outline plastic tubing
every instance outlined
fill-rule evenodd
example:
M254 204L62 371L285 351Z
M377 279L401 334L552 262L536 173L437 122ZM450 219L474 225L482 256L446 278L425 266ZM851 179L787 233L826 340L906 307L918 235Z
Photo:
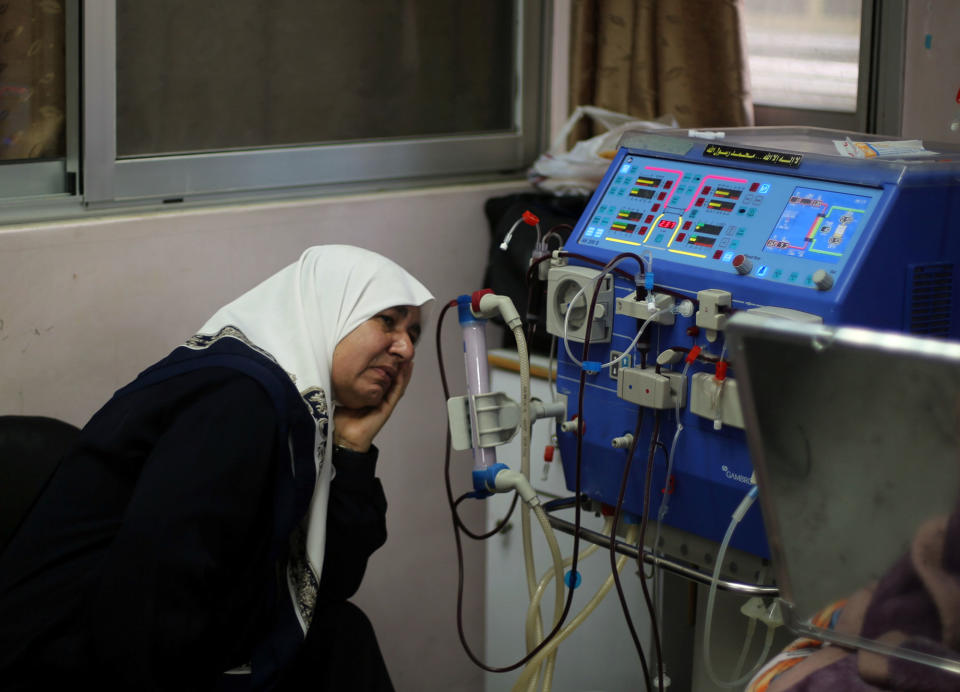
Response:
M735 529L755 500L758 492L757 486L753 486L735 510L718 552L716 562L709 589L704 628L703 651L705 668L709 678L717 685L721 687L734 687L744 684L750 679L763 663L769 653L772 644L774 628L769 626L763 649L757 664L745 675L732 681L721 681L713 669L710 651L710 639L717 587L723 559Z
M625 351L617 358L609 362L602 365L601 368L609 368L618 362L624 357L631 353L636 346L641 336L653 320L660 315L670 311L669 307L658 311L645 320L638 332Z
M520 367L521 403L521 474L526 478L530 478L530 461L531 439L529 354L522 326L518 324L511 329L515 339ZM553 530L543 509L537 505L535 511L551 551L557 583L556 592L554 626L564 610L563 559ZM537 590L535 561L533 551L529 504L524 502L521 508L521 526L525 568L528 591L528 597L533 600ZM532 638L529 628L527 634L527 652L531 651L543 637L542 617L538 606L534 618L535 622Z
M602 369L611 367L633 351L642 335L653 320L660 315L670 311L669 307L656 312L646 319L627 348L619 357L601 365ZM568 357L579 366L582 366L582 362L574 356L569 347L569 339L567 338L570 309L568 309L564 319L564 344ZM580 289L571 302L571 306L580 296L584 295L584 290Z
M526 630L529 638L535 630L537 620L536 615L539 611L540 602L550 582L558 571L553 568L544 572L539 583L534 597L531 601L527 615ZM552 677L556 655L555 649L546 662L546 671L544 675L545 690L549 688ZM600 545L593 543L580 556L580 561L584 560L598 551ZM609 535L612 527L613 516L606 519L603 529L604 534ZM572 558L564 558L563 563L564 569L572 563ZM531 677L531 682L535 681Z
M564 317L563 332L563 336L564 346L568 356L577 366L582 366L582 362L574 356L569 346L569 340L568 336L569 328L569 316L571 312L571 307L581 295L585 297L585 291L581 288L568 305L568 308Z
M553 626L557 625L564 609L565 594L563 577L564 561L551 525L545 512L541 505L536 505L534 511L547 539L553 559L554 566L555 592L555 600ZM549 690L555 659L556 647L552 647L552 652L548 657L544 680L544 691ZM537 632L535 645L541 641L543 636L542 632ZM535 624L539 624L539 617L533 618ZM540 609L538 604L535 610L539 614ZM535 667L540 668L539 662ZM535 683L536 676L532 679Z
M610 264L605 266L600 272L594 281L595 285L595 291L598 290L600 283L607 274L612 273L618 264L629 259L634 259L639 260L640 268L649 274L652 263L652 257L646 258L633 255L628 255L620 257ZM569 321L570 309L569 306L564 318L564 323L563 332L564 344L568 357L578 366L582 366L582 362L574 356L569 347L569 340L567 336L569 329ZM569 303L570 307L583 295L586 301L585 291L582 287ZM593 325L587 325L586 327L588 334ZM618 361L613 361L603 367L608 367ZM625 353L630 351L629 347Z
M518 325L511 330L516 342L520 367L521 401L521 474L529 479L530 473L531 426L529 405L530 399L530 385L529 356L522 326ZM533 551L530 515L530 506L524 502L521 507L521 527L525 569L528 592L528 597L532 599L536 590L536 569ZM552 530L547 521L544 531L548 541L557 542ZM528 653L538 642L531 643L528 637L527 646ZM538 612L538 623L542 637L542 625Z
M668 454L665 481L668 485L672 471L676 449L680 435L684 428L680 418L680 403L678 398L675 408L676 428ZM656 552L661 533L662 522L668 512L670 494L665 492L659 506L657 515L655 536L653 546L654 553ZM686 377L691 362L687 361L681 373L683 377ZM662 597L658 597L658 602L658 614L662 614ZM657 570L656 564L654 567L654 575Z
M520 692L524 690L538 669L541 661L555 651L559 644L574 632L598 606L613 586L614 578L611 573L595 594L579 613L530 661L512 688L513 692ZM626 541L633 543L636 538L636 527L632 525L628 530ZM622 571L628 556L619 556L616 566L618 572Z

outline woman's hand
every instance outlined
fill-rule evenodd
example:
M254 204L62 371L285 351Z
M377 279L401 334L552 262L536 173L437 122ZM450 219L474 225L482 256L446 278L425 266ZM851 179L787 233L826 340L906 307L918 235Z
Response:
M378 405L371 407L356 409L337 406L334 413L334 444L353 451L362 452L368 451L374 438L389 418L398 402L403 395L412 375L413 361L408 359L400 365L395 380Z

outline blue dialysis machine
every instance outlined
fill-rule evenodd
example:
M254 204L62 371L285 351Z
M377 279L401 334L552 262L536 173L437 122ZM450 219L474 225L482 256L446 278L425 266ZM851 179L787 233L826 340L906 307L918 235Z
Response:
M661 525L645 534L668 556L709 567L711 547L722 538L733 511L749 489L752 472L732 367L727 371L724 326L734 311L750 311L775 318L860 326L953 338L960 335L953 313L959 299L955 265L960 257L960 187L960 154L918 152L898 157L848 158L835 146L851 134L810 128L749 128L728 130L722 139L703 139L684 130L628 134L564 247L569 256L548 261L546 328L559 339L557 391L566 397L567 417L583 416L581 477L583 494L612 506L618 501L629 439L640 407L646 409L622 506L629 516L643 513L644 469L655 419L659 422L649 514L651 525L661 517ZM755 558L758 565L770 555L759 511L743 520L730 545L734 556ZM575 490L578 425L569 421L558 429L558 441L568 489ZM640 257L645 267L638 287L638 261L628 258L598 284L599 268L624 251ZM577 409L582 367L586 372L582 412ZM581 365L588 327L590 342L587 364ZM592 298L597 302L592 324L586 324ZM629 346L645 323L646 327L634 349ZM891 412L897 407L896 392L890 391Z

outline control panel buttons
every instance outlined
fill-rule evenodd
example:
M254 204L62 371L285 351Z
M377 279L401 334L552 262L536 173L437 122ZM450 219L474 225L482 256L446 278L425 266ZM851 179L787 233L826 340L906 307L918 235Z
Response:
M749 274L754 265L751 260L742 254L734 257L732 261L732 265L739 275L744 275Z
M815 272L812 276L813 283L818 290L825 291L830 289L834 283L834 279L827 271L820 269Z

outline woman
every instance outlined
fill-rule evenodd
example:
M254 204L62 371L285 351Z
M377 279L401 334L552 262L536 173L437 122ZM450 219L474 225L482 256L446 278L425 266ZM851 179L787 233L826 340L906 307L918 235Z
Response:
M88 682L102 689L391 689L369 622L347 600L358 588L369 555L385 541L385 500L374 470L377 453L372 441L391 414L410 380L422 309L433 297L419 282L394 263L374 253L347 246L311 247L294 263L217 312L195 336L121 390L89 422L0 559L0 688L44 689L52 685Z

